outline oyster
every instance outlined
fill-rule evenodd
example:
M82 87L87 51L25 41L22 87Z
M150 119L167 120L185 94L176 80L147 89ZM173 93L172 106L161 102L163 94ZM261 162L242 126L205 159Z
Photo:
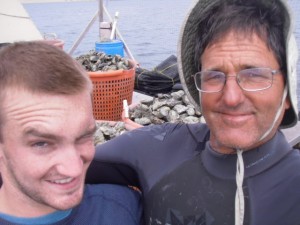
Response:
M95 50L91 50L86 54L81 55L75 58L76 61L83 66L83 68L87 71L93 72L98 71L118 70L122 69L126 70L130 69L129 60L119 55L111 56L113 55L106 55L105 53L101 52L96 52Z
M200 121L201 113L195 109L195 108L189 101L184 91L180 90L169 94L159 94L151 100L144 100L138 105L132 109L130 109L130 119L144 126L144 121L140 122L142 120L137 120L137 118L141 119L142 118L147 118L151 120L151 124L161 124L163 120L163 122L170 122L175 123L173 122L194 123Z

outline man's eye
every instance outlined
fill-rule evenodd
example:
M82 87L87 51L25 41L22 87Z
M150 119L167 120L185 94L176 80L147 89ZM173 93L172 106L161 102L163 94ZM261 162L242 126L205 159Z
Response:
M78 143L81 143L94 142L94 137L95 139L94 134L89 134L87 135L86 135L77 140Z
M34 147L40 148L44 148L50 145L49 144L49 143L42 141L38 142L36 142L31 145Z
M207 74L204 79L204 81L218 81L223 79L223 75L222 74L214 73L209 73L211 74Z
M265 74L252 72L253 73L248 73L244 75L244 80L259 82L262 82L270 79L270 77L266 75Z
M250 72L247 74L245 75L249 77L255 77L253 78L258 77L262 77L262 75L258 73L252 72L250 74Z

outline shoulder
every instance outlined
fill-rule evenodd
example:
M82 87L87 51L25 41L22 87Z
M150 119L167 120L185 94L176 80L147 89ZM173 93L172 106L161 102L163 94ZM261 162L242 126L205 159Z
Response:
M297 199L298 202L300 199L300 189L299 191L300 183L300 151L297 149L293 149L286 155L275 165L273 167L271 171L270 169L270 173L272 170L272 180L274 180L281 184L280 187L284 187L285 188L285 192L290 196L294 196L293 200Z
M138 203L140 200L140 192L136 191L129 187L120 185L106 184L99 184L95 185L86 185L85 190L85 198L92 198L97 197L102 198L108 201L124 204L122 203L129 203L129 205Z
M141 206L140 195L138 192L131 189L125 186L112 185L108 184L100 184L96 185L86 185L85 188L84 196L80 204L72 214L70 218L78 223L75 224L116 224L114 225L131 224L136 225L140 224L142 208Z
M113 198L121 196L124 194L129 194L133 196L139 196L139 192L127 186L120 185L106 184L100 184L98 185L86 185L85 189L86 187L85 193L89 195L104 195L109 197L110 196ZM115 194L118 193L118 195Z
M269 171L270 177L264 177L262 184L269 188L267 189L264 194L267 198L261 196L258 196L259 199L264 198L266 203L260 203L261 205L265 204L269 204L269 206L264 208L270 208L275 205L273 212L278 216L274 218L282 217L286 220L283 222L279 222L277 219L277 224L298 224L300 218L299 214L300 210L300 203L299 205L300 198L300 172L300 154L299 150L293 150L278 162L278 164L274 165ZM255 188L257 189L257 185ZM275 220L272 224L274 224Z
M293 149L284 157L282 159L280 163L282 164L281 167L286 169L289 170L299 169L298 172L300 169L300 151L297 149ZM294 175L299 174L300 177L300 173L294 173L296 174Z
M284 157L281 163L285 165L282 166L282 168L284 168L288 171L293 171L293 173L289 176L298 177L298 180L299 184L300 184L300 172L299 174L300 168L300 150L298 149L294 149L285 157Z
M85 190L84 198L87 202L92 204L95 202L107 211L112 211L117 210L121 215L121 211L130 214L134 219L140 213L141 209L141 194L137 191L133 190L133 189L126 186L109 184L99 184L95 185L86 185Z

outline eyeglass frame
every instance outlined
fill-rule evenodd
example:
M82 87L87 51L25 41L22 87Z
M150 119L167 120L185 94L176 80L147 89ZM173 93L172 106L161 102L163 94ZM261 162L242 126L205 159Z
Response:
M273 69L265 67L253 67L255 68L250 68L241 70L234 75L226 75L224 72L212 70L202 71L200 71L191 76L194 78L194 83L198 91L204 93L216 93L221 92L224 88L229 77L235 77L238 85L242 90L249 92L254 92L268 89L272 87L273 83L273 79L274 75L281 73L282 73L282 70L280 69ZM242 87L238 78L239 78L239 74L243 71L251 70L252 69L266 69L270 70L271 74L271 82L269 86L262 88L255 89L251 90L252 89L246 89ZM197 74L200 74L203 72L216 72L220 74L224 74L225 79L224 80L223 85L221 89L217 91L205 91L200 89L197 84L196 78ZM201 75L197 75L199 76ZM201 79L200 77L199 79Z

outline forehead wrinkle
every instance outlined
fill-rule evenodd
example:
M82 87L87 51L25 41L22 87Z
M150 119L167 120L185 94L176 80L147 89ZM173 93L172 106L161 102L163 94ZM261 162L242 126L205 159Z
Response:
M18 121L19 124L23 126L31 122L44 122L45 117L46 118L58 116L62 113L63 109L58 107L48 108L46 109L38 107L38 105L33 105L32 104L33 108L31 107L25 108L21 107L11 111L7 111L7 115L10 115L6 118Z
M3 104L3 108L5 111L5 113L10 115L14 117L14 118L21 119L28 114L33 113L35 112L33 111L52 110L61 110L62 107L58 101L56 105L53 105L53 104L49 106L48 101L49 97L51 101L52 96L44 93L33 93L27 90L12 88L6 92L6 95ZM29 99L29 101L25 100ZM56 97L59 95L55 96Z
M245 41L247 42L237 40L236 42L231 40L227 40L228 37L223 40L217 42L206 48L202 56L201 61L205 60L206 62L204 66L206 67L205 70L212 70L225 69L224 67L231 65L237 70L240 70L248 68L260 67L264 67L275 59L277 63L277 61L273 51L270 50L262 40L257 37L252 39L246 38ZM257 40L259 41L259 45L254 42L250 46L248 40ZM266 54L267 51L270 54ZM254 57L255 55L260 57Z
M246 55L242 56L234 56L236 57L231 56L230 58L225 58L221 56L220 55L220 60L216 60L216 57L219 57L215 55L212 59L206 60L205 68L202 69L205 71L221 71L225 72L231 69L232 67L237 72L241 70L252 68L263 67L265 67L266 61L256 61L256 59L250 60L249 59ZM247 57L246 61L242 58Z
M262 47L254 44L250 46L246 43L240 44L241 43L231 44L229 45L224 43L220 44L217 43L206 49L215 50L215 55L217 58L220 54L222 58L224 55L224 53L229 55L231 58L240 57L246 56L250 54L261 54L261 53L266 51L266 50L271 53L272 53L267 47L266 45L265 48L260 48ZM238 53L243 52L243 55L237 54L236 55L237 51Z

